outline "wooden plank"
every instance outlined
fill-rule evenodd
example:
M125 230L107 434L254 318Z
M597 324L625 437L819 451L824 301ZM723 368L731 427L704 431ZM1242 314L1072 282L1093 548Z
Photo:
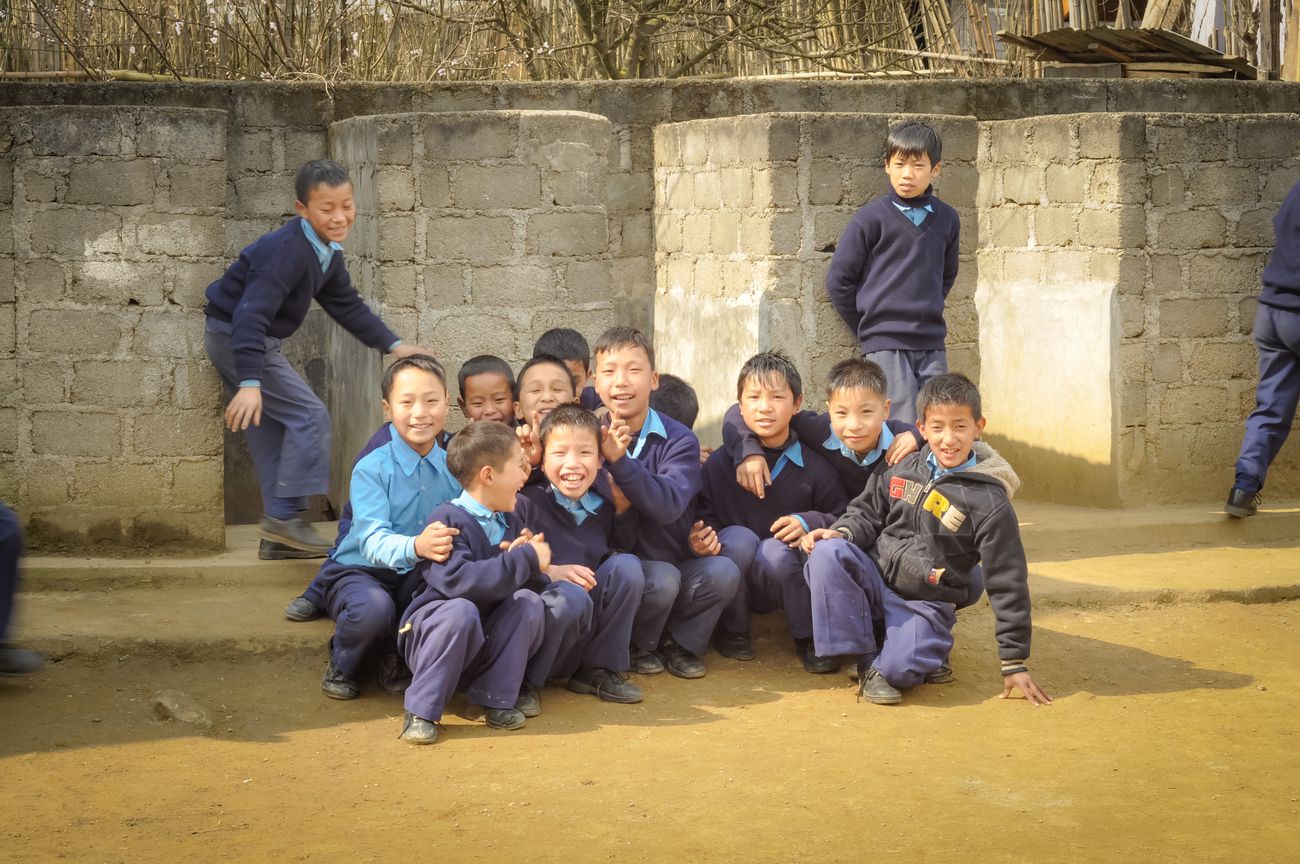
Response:
M1141 23L1141 28L1172 28L1184 10L1186 0L1150 0L1144 13Z
M1114 49L1100 42L1094 42L1089 44L1088 48L1114 60L1124 63L1132 62L1133 58L1129 55Z
M1288 7L1286 33L1282 66L1282 79L1288 81L1300 81L1300 4L1294 0L1288 0Z

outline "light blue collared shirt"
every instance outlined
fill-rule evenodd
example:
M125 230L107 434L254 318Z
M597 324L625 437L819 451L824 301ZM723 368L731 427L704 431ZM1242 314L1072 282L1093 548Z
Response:
M920 206L910 206L898 203L895 200L894 205L918 227L924 220L928 214L933 213L933 208L931 204L927 204Z
M771 469L770 479L774 482L786 465L792 463L801 468L804 467L802 448L800 442L796 440L786 446Z
M552 485L550 489L555 500L563 508L572 514L577 524L581 525L588 517L596 515L606 500L593 491L589 491L577 500L570 499Z
M876 447L861 457L847 445L832 431L822 447L833 452L837 452L860 467L866 468L882 457L894 440L895 436L887 425L882 425Z
M503 539L507 529L507 521L504 514L492 511L477 500L467 490L451 502L470 514L484 530L490 545L497 546Z
M419 560L415 552L415 538L425 527L434 509L460 493L462 487L447 468L445 450L436 446L423 458L394 432L391 441L363 457L352 470L350 490L352 521L350 530L340 543L333 557L338 563L356 566L384 567L402 573L411 570Z
M340 243L332 241L327 245L322 241L306 218L299 217L304 234L315 252L323 271L327 270L335 251L340 251L344 248Z
M953 468L949 469L939 465L933 451L927 453L926 460L931 472L931 479L937 479L946 474L964 471L975 466L977 462L976 457L973 451L968 459L961 464Z
M639 457L649 436L656 435L665 440L668 438L666 430L661 417L654 409L649 409L646 417L637 439L629 453L634 459Z

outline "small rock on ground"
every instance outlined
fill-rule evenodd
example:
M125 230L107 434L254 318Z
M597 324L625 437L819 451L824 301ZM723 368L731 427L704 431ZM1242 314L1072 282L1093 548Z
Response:
M150 699L154 713L159 719L175 721L205 727L211 727L211 720L208 713L198 701L184 692L175 690L161 690Z

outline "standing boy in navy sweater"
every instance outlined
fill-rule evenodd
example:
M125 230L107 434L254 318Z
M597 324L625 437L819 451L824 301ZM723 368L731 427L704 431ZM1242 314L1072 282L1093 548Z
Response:
M702 678L706 672L702 659L722 610L734 597L741 576L735 564L712 549L698 557L691 537L695 497L700 487L700 441L688 428L650 408L648 399L658 384L653 348L642 332L628 327L612 327L600 336L594 348L596 390L609 411L610 423L601 443L619 516L615 531L621 547L641 558L646 588L632 634L632 670L645 675L664 670L683 678Z
M929 125L910 121L891 130L887 140L884 168L891 184L887 194L862 206L854 215L837 243L825 283L832 304L859 340L861 355L878 363L886 372L893 419L914 423L916 394L927 379L946 372L944 302L958 274L959 215L934 195L931 183L941 172L941 139Z
M352 285L343 260L342 245L355 219L352 185L346 168L328 159L304 163L295 180L297 216L244 249L236 261L207 290L205 342L207 354L226 384L237 391L223 415L228 429L244 431L259 480L264 509L261 530L263 539L323 556L331 546L301 517L308 496L327 493L329 478L329 419L324 405L281 354L281 341L294 333L302 323L314 298L337 322L367 346L402 357L432 353L418 346L404 344L368 307Z
M543 594L559 593L563 602L581 607L582 626L549 669L529 669L533 684L538 687L548 678L567 678L570 691L593 694L605 701L628 704L642 700L642 690L624 676L630 666L629 649L634 619L643 593L643 576L639 560L628 554L610 554L615 506L593 489L600 472L600 422L592 412L573 404L556 408L541 424L542 469L547 483L525 486L519 508L525 526L546 537L553 555L548 574L553 583Z
M802 402L801 378L793 362L781 352L764 352L751 357L741 369L736 390L744 423L759 442L772 480L761 500L736 483L732 448L726 444L710 456L705 466L696 512L702 523L716 531L722 555L736 563L742 576L738 591L720 619L716 646L722 656L745 661L754 658L750 628L752 614L782 609L802 663L810 673L833 673L838 665L834 657L817 657L813 649L812 614L808 589L803 577L804 558L798 542L809 530L830 525L849 500L833 468L791 430L790 421Z

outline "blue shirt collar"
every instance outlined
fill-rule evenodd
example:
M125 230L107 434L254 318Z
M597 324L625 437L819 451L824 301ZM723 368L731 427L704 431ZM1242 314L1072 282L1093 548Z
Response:
M796 439L787 444L773 466L770 474L771 480L775 481L778 475L782 471L786 464L793 463L800 468L804 467L802 448L800 442Z
M327 246L319 237L306 218L300 217L300 222L304 234L315 252L323 271L327 270L334 253L343 249L342 245L337 242L331 241Z
M552 485L550 490L557 504L573 515L576 522L579 526L590 516L596 515L604 503L604 498L590 490L577 500L571 500Z
M849 447L832 431L822 446L828 450L839 453L859 467L866 468L881 458L892 443L895 437L887 425L882 425L876 447L861 457Z
M937 479L945 474L956 473L967 470L975 466L977 461L973 449L969 458L961 464L951 469L945 468L939 465L932 450L927 452L926 460L931 472L931 479Z
M645 421L630 453L633 458L639 458L647 439L652 435L656 435L667 441L667 433L661 417L654 409L648 409Z
M468 490L464 490L458 497L451 502L473 516L484 531L490 544L495 546L501 542L506 532L507 522L504 514L492 511L472 496Z
M390 443L394 459L408 477L413 474L422 460L428 462L433 469L450 477L450 472L446 465L446 454L444 449L436 443L429 453L422 457L393 429Z

